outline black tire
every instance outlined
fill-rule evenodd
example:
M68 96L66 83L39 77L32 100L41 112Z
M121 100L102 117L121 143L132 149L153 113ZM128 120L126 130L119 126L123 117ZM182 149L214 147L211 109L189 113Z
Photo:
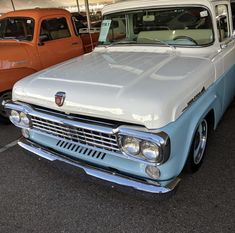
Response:
M7 101L11 100L12 96L12 94L9 90L8 92L1 93L0 96L0 122L5 124L9 124L10 122L6 112L3 105L4 101Z
M194 136L190 150L187 161L184 168L184 171L188 173L194 173L199 170L199 169L201 166L202 165L206 150L208 140L208 136L209 128L208 122L206 118L204 118L199 124L194 135Z

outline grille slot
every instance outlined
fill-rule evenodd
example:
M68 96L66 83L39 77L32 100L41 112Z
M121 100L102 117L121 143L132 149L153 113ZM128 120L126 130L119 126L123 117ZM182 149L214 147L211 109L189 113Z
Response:
M56 145L57 146L61 148L63 148L71 151L80 154L94 158L103 160L105 158L106 154L106 153L93 150L94 149L85 148L79 145L77 145L73 143L69 143L62 140L59 140Z
M58 137L58 138L67 140L77 143L75 142L85 145L87 145L110 151L116 152L120 151L118 146L117 139L116 135L113 135L105 133L101 133L94 130L90 130L77 127L73 126L65 125L62 123L60 123L34 116L31 116L33 129ZM73 150L77 152L80 149L75 147L64 141L61 141L61 144L58 144L59 146L64 148Z

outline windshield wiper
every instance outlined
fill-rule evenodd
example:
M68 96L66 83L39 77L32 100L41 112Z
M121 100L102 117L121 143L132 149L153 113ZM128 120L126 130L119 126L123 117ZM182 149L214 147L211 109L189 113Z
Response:
M142 37L141 38L141 39L145 39L160 43L169 47L174 51L176 50L176 47L168 43L157 38Z
M120 41L115 41L110 44L104 45L106 44L103 44L104 46L109 47L117 45L126 44L138 44L137 41L129 40L130 41L126 40L122 40ZM176 47L170 44L168 44L168 43L157 38L141 37L141 39L145 39L160 43L161 44L165 45L169 47L174 51L176 50Z
M108 44L104 46L109 47L117 45L133 44L136 44L136 41L130 40L122 40L120 41L114 41L109 44Z

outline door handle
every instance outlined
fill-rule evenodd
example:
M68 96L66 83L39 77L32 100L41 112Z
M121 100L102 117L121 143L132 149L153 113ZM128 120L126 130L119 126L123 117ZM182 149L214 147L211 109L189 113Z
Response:
M80 43L76 42L73 42L72 45L78 45Z

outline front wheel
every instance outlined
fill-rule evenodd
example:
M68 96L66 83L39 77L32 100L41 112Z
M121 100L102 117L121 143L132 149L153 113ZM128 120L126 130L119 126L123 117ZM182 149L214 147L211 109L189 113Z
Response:
M194 173L195 172L199 169L202 164L204 157L208 139L208 123L206 119L203 119L199 124L194 135L188 158L185 166L185 170L190 173Z
M5 101L6 102L10 100L11 100L12 96L12 94L9 90L9 92L7 92L0 94L0 121L4 123L8 123L10 122L6 112L3 105Z

